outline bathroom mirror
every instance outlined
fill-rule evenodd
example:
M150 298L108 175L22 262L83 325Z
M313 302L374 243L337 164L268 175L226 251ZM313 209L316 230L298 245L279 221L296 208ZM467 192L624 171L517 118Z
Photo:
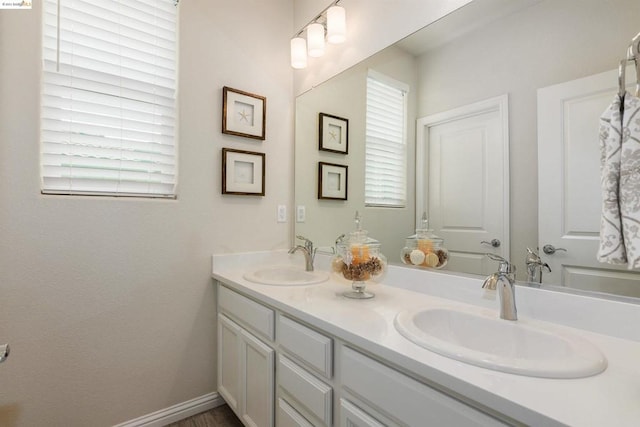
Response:
M538 90L613 70L623 56L630 41L639 31L640 3L634 0L617 0L606 2L595 0L475 0L406 39L402 40L298 97L296 103L295 156L295 233L309 238L319 247L330 250L338 236L353 229L353 217L357 209L361 213L365 229L382 243L382 251L392 263L400 264L400 250L405 244L405 238L416 231L416 142L416 122L420 119L504 95L508 97L508 176L506 193L508 210L507 257L517 266L519 281L526 278L525 259L528 247L544 246L539 239L539 219L547 220L537 212L557 186L538 188L539 169L545 174L558 163L558 154L550 152L538 153ZM363 193L364 183L364 146L366 77L369 69L409 85L407 97L407 200L403 207L386 208L365 206ZM349 120L349 150L347 154L319 150L318 133L319 112ZM347 200L318 200L318 162L348 166ZM607 290L587 284L581 289L639 297L640 293L630 287ZM597 196L585 201L592 207L599 204ZM633 275L620 268L611 275ZM599 223L599 217L590 215L590 224ZM460 202L468 211L479 208ZM600 183L598 177L588 181L588 185ZM636 74L628 71L628 81ZM551 257L541 252L543 261Z

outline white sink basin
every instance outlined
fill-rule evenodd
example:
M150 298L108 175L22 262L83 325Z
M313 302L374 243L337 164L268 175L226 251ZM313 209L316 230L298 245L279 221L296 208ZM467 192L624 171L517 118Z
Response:
M300 267L292 266L271 266L258 269L244 274L245 279L256 283L268 285L287 286L294 286L307 285L319 283L326 281L329 276L329 272L317 271L309 272Z
M481 312L469 312L446 308L435 308L400 312L395 319L395 327L407 339L433 352L467 363L499 371L527 376L551 378L579 378L595 375L605 370L607 366L606 358L597 347L580 337L557 330L552 325L531 320L510 321L499 319L497 314Z

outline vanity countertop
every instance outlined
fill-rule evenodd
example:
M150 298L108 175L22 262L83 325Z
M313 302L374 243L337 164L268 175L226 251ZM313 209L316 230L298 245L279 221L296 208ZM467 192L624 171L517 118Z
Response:
M546 379L509 374L474 366L442 356L416 345L399 334L393 325L397 312L412 308L449 307L463 310L480 306L498 311L498 302L484 298L480 279L424 271L391 265L384 282L366 286L377 295L372 300L352 300L342 297L341 293L349 288L348 283L331 277L324 283L302 286L272 286L253 283L242 278L245 272L263 265L301 264L298 256L290 256L283 251L225 255L213 255L213 278L236 290L295 317L382 358L425 381L433 383L529 425L614 426L640 426L640 344L636 329L640 329L640 306L632 304L518 287L516 294L520 319L549 321L595 344L606 356L609 365L603 373L582 379ZM329 262L325 260L320 267L326 269ZM599 314L611 312L612 316L603 317ZM615 322L625 322L617 327Z

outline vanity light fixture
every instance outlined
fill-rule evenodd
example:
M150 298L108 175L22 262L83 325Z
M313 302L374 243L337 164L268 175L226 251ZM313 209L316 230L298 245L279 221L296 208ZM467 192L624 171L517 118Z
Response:
M325 9L298 32L291 40L291 66L296 69L302 69L307 67L307 55L310 57L319 57L323 55L325 50L325 28L326 30L326 40L328 43L335 44L343 43L346 39L346 17L345 8L338 6L339 0L335 0ZM306 41L302 35L306 30Z

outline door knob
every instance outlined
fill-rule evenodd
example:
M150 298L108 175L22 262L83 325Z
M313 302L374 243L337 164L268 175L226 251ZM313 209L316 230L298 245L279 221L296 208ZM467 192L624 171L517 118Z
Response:
M7 359L5 358L8 358L10 352L10 348L8 344L2 344L4 345L0 345L0 363L1 363Z
M543 246L543 252L548 255L552 255L557 251L562 251L567 252L567 249L563 248L557 248L552 245L548 244Z
M500 247L501 243L502 242L498 239L493 239L489 242L490 241L481 241L481 244L489 245L495 248L496 248Z

